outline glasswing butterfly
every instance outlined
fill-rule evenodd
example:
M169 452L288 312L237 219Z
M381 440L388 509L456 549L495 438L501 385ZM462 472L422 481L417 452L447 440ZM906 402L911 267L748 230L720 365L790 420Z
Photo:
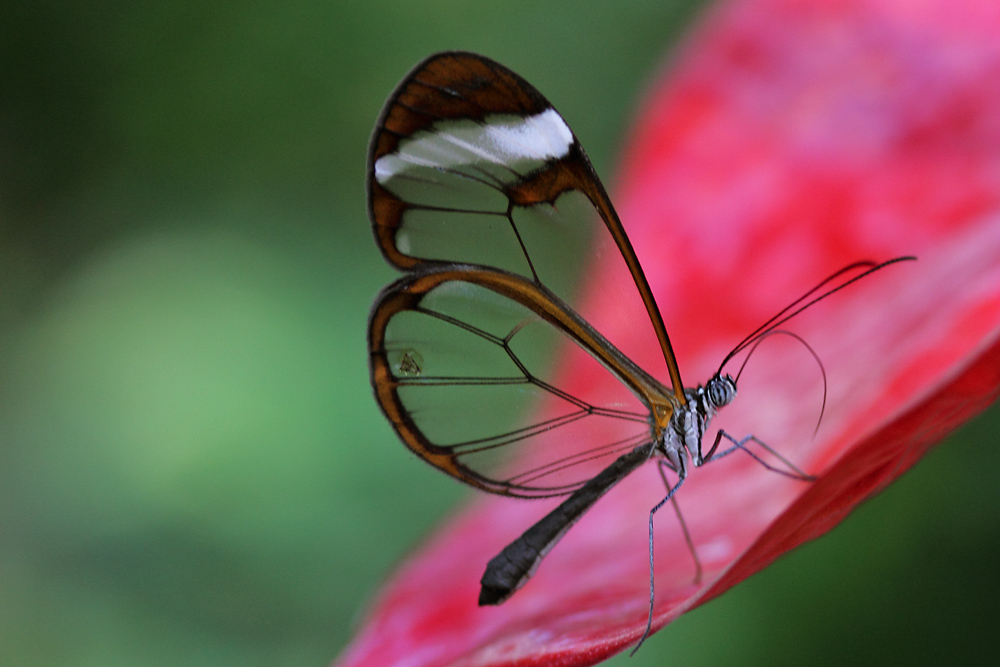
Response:
M719 429L709 445L704 439L712 417L735 398L738 380L722 370L733 357L777 333L800 337L778 327L816 302L903 257L882 263L858 262L836 272L775 315L736 345L705 385L686 389L651 288L604 188L574 134L554 107L529 83L500 64L477 54L447 51L425 59L406 76L387 100L372 135L367 167L368 207L376 241L387 261L406 274L380 292L371 311L369 329L370 377L379 405L404 443L424 460L465 483L491 493L526 498L569 497L491 560L481 581L480 605L501 604L526 582L555 543L608 489L651 459L657 461L667 493L649 512L650 576L649 618L640 645L650 631L653 609L653 516L668 500L673 501L700 578L700 564L674 497L690 470L740 449L776 472L802 480L813 479L752 435L738 440ZM577 289L579 272L594 263L603 267L600 296ZM677 477L671 487L666 470Z

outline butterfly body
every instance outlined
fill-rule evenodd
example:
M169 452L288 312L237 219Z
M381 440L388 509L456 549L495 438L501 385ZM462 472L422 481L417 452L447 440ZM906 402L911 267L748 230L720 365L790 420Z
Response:
M736 383L730 376L716 373L705 385L684 389L688 400L685 406L673 414L658 449L671 465L680 478L687 477L687 461L689 457L694 466L698 467L710 460L717 446L718 440L708 453L703 453L702 446L709 424L720 408L725 407L736 397Z

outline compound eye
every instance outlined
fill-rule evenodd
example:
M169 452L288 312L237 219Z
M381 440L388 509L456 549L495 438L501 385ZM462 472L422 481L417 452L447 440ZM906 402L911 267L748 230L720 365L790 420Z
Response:
M736 392L736 387L735 382L729 375L723 376L716 375L708 381L706 388L709 400L717 408L728 405L735 398Z

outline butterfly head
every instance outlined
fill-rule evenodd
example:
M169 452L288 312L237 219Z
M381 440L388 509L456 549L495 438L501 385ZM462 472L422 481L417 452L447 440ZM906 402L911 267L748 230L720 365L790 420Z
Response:
M732 402L735 397L737 392L736 381L728 374L724 375L717 373L705 384L705 395L711 408L718 409L727 405Z

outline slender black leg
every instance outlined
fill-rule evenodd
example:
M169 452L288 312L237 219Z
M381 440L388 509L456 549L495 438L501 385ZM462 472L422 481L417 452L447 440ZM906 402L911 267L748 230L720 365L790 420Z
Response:
M738 450L744 451L767 469L791 478L806 481L815 481L815 477L804 472L779 453L755 436L749 435L739 440L724 431L720 430L717 435L715 444L711 450L714 451L723 437L734 445L715 454L706 462L720 459ZM789 469L783 469L772 466L746 446L751 440L783 463Z
M675 494L671 499L671 503L674 509L686 543L695 565L695 573L694 582L696 585L701 583L703 570L687 525L680 508ZM671 493L671 486L668 481L666 476L665 469L673 471L667 462L662 459L658 461L658 468L662 480L668 493Z
M672 499L684 481L684 477L679 477L677 484L668 491L667 495L650 510L648 527L649 529L649 554L650 576L650 598L647 625L643 634L639 641L630 654L630 656L634 656L636 652L651 632L651 626L654 608L654 563L653 532L654 516L656 512Z

